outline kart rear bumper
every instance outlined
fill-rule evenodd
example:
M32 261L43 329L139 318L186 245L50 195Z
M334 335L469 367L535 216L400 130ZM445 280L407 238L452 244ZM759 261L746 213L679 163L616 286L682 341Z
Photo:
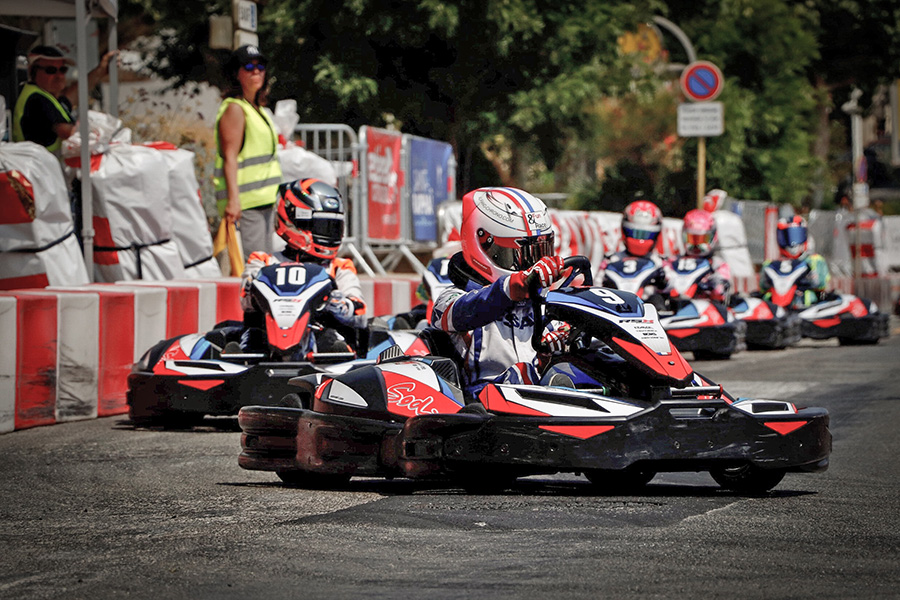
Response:
M423 415L399 423L291 409L248 407L241 409L238 422L244 432L239 463L243 468L261 470L297 469L326 474L427 477L494 471L521 476L542 473L639 468L657 471L699 471L750 463L760 468L794 471L819 471L827 468L831 447L828 411L811 407L790 415L750 415L719 400L664 400L655 406L630 417L577 419L554 417L527 417L469 413Z

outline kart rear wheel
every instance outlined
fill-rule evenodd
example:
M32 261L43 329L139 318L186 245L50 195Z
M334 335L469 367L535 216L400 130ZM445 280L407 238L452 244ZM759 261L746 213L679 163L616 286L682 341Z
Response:
M724 488L735 492L753 494L761 494L770 490L780 483L786 473L782 469L762 469L752 464L748 463L740 466L711 469L710 474L715 481Z
M303 402L299 394L291 393L284 396L273 405L277 407L296 408L310 408L308 407L304 407Z
M656 475L655 471L648 469L639 469L617 470L594 469L594 470L585 471L585 475L592 484L598 489L605 492L613 492L620 491L624 492L639 491L643 489Z
M276 471L279 478L286 484L296 487L300 487L310 489L340 489L346 487L350 480L350 475L338 474L329 474L315 473L298 469L284 469Z
M873 345L878 345L878 338L872 339L861 339L855 338L839 337L838 340L840 346L850 346Z

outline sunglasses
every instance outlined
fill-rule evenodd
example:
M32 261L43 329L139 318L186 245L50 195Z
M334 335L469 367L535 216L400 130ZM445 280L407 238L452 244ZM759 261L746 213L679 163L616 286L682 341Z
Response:
M248 63L242 66L245 71L249 72L253 72L254 70L258 70L261 72L265 72L266 68L266 64L254 63Z
M62 74L66 74L70 68L67 66L62 66L58 67L54 66L42 66L38 65L36 68L40 69L49 75L54 75L58 72Z

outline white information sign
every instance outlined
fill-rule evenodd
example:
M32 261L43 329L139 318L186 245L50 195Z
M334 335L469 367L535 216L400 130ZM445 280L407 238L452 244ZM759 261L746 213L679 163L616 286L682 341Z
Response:
M724 110L722 102L704 102L700 103L681 103L678 108L677 133L680 137L712 137L722 135L724 131Z
M257 32L257 6L255 1L247 0L236 0L233 4L234 17L236 29L252 32Z

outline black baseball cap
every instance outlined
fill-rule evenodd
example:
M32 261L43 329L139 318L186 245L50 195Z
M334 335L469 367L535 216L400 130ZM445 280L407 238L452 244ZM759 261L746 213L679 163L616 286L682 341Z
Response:
M245 64L249 63L254 60L261 64L267 64L267 58L260 51L256 45L244 45L234 50L228 62L229 70L234 70Z

